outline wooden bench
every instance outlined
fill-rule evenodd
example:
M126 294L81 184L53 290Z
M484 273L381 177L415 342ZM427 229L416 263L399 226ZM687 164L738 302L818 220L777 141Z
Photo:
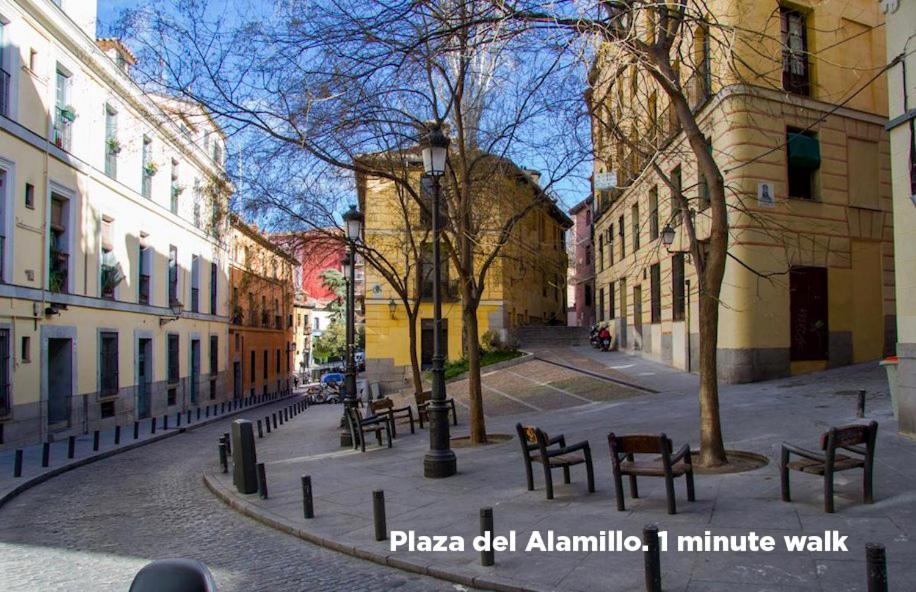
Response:
M824 480L824 508L827 513L834 513L834 492L833 475L837 472L860 468L864 471L863 480L864 501L868 504L873 503L873 474L875 446L878 423L873 421L866 425L852 425L832 428L821 435L820 442L821 453L801 448L784 442L781 449L781 459L780 468L782 501L791 502L789 475L789 470L822 476ZM799 460L791 461L791 455L799 456ZM853 454L836 453L839 449Z
M421 429L424 427L424 420L428 421L428 417L427 408L431 399L432 394L430 390L419 393L415 393L415 398L418 414L419 425ZM458 425L456 406L454 399L448 398L444 402L450 409L453 421L453 425Z
M386 415L374 416L363 418L362 414L358 407L348 405L346 409L350 431L354 448L361 447L361 451L365 453L366 433L374 432L379 446L382 446L382 430L387 434L388 443L388 447L392 448L392 423L390 417Z
M592 494L595 490L593 465L589 442L585 441L567 446L564 434L552 438L538 428L517 423L516 428L522 449L526 472L528 491L534 490L532 463L537 462L541 464L544 470L546 490L546 497L549 501L554 498L552 470L559 468L563 470L565 484L571 483L570 466L581 464L586 464L588 491Z
M370 402L370 410L373 414L378 416L387 415L390 420L392 428L392 437L397 438L396 425L396 419L402 419L406 418L409 422L411 435L415 433L413 409L409 405L399 408L395 408L392 400L387 397Z
M668 514L676 514L676 504L674 486L674 478L685 475L688 501L695 501L694 479L690 447L687 443L672 455L672 442L664 433L657 435L647 435L641 434L620 436L610 433L608 438L618 510L625 511L625 505L622 476L627 475L629 479L631 495L636 500L638 496L637 476L664 477L666 486L667 506ZM635 454L655 454L659 457L649 460L635 460Z

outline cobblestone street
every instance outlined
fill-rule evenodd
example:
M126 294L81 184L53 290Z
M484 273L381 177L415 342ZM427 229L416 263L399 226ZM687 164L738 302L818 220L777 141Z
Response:
M200 473L215 461L217 436L228 429L230 419L119 455L61 475L22 494L0 510L0 591L126 591L135 573L153 558L186 557L202 560L214 573L220 592L266 590L455 590L453 585L372 564L311 545L244 518L211 496L201 482Z

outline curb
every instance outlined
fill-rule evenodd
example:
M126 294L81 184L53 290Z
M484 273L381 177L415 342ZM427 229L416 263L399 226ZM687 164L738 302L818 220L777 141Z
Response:
M624 386L651 394L658 394L661 392L642 385L611 377L597 372L574 367L572 365L541 357L533 353L532 358L537 360L560 367L593 377L597 379L618 384Z
M392 555L386 555L373 550L342 543L326 537L300 528L288 521L272 516L237 496L208 474L204 472L202 479L205 486L215 497L237 512L269 527L316 545L354 557L415 574L423 575L473 588L498 592L547 592L543 589L523 587L506 580L471 576L433 565L419 563Z
M302 394L293 394L280 398L243 408L217 417L213 417L188 426L179 428L138 441L127 444L74 461L27 479L0 497L0 508L22 493L61 474L81 467L143 446L161 441L172 437L234 416L250 410L278 403Z

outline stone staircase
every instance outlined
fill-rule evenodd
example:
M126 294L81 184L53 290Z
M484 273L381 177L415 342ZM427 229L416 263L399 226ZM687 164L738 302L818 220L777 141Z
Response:
M553 326L541 326L533 325L516 328L516 333L522 350L555 346L589 345L589 327Z

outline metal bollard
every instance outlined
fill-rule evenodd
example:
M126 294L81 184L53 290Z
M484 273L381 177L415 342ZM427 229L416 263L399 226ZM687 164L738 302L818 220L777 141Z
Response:
M388 538L387 531L385 507L384 494L383 490L376 490L372 492L373 506L373 514L375 537L375 541L381 541Z
M176 412L176 428L180 428L181 424L182 417L182 413L179 411L180 412Z
M210 414L210 405L206 405L205 408L205 418L209 418Z
M857 407L856 416L859 418L865 418L865 408L866 390L859 390L857 400Z
M169 429L168 428L168 416L166 413L163 417L162 429L165 430Z
M155 434L156 432L156 421L157 421L156 417L152 417L151 420L151 434Z
M99 450L100 442L100 434L99 430L95 430L93 436L93 451L97 451Z
M120 442L120 438L121 428L118 424L118 426L115 426L114 439L114 444L119 446Z
M266 478L265 464L262 462L256 464L257 474L257 480L258 492L260 499L268 499L268 488Z
M23 456L23 452L20 448L15 451L14 469L13 476L16 478L21 477L22 473Z
M221 413L225 413L225 402L222 402L221 407Z
M227 448L227 453L231 455L232 453L230 438L230 434L227 432L228 433L224 433L223 438Z
M48 467L50 458L50 442L44 442L42 446L42 456L41 467Z
M134 421L133 428L133 439L136 440L139 438L139 423L138 421Z
M284 421L284 414L282 409L278 414L279 416L279 424L282 425L283 425Z
M201 417L201 410L199 406L198 406L196 410L196 420L199 421L200 421Z
M304 519L310 519L314 518L313 499L311 477L309 476L301 476L301 482L303 501ZM21 459L21 454L19 454L19 458Z
M480 560L482 566L493 566L495 561L494 557L495 553L492 547L492 543L494 527L493 511L492 508L480 508L480 535L485 536L489 534L490 548L480 551Z
M262 420L258 419L257 422L257 427L258 439L263 438L263 435Z
M875 543L867 543L866 548L867 576L867 592L887 592L888 588L885 546Z
M265 416L266 430L268 434L271 433L271 427L270 416Z
M277 429L277 415L275 411L273 414L272 412L273 428L276 429Z
M228 473L228 460L227 447L226 443L221 441L219 444L219 460L221 468L223 473Z
M189 408L187 411L186 423L189 424L192 422L192 412Z
M75 443L76 439L75 436L69 436L68 441L68 448L67 459L73 459L75 455Z
M645 578L646 592L661 592L660 552L658 534L658 526L654 524L650 524L643 528L643 539L644 545L647 549L644 554L645 560Z

